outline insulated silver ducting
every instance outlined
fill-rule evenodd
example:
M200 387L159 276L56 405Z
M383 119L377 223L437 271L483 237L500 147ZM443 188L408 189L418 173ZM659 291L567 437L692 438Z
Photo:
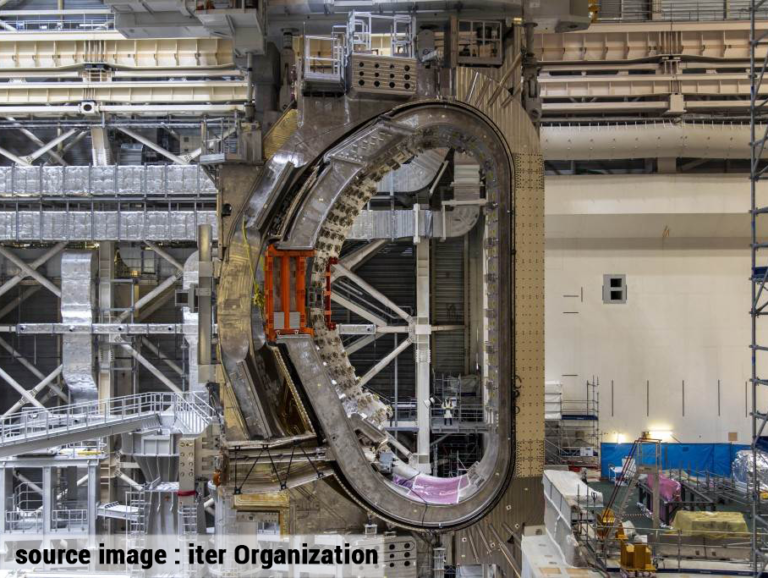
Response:
M593 125L585 126L549 126L541 128L541 140L545 160L577 161L582 160L610 160L656 158L750 159L750 129L748 125L679 123L669 123ZM758 131L761 135L765 127L758 127ZM762 156L768 159L768 148Z
M389 173L378 183L377 188L378 192L383 193L395 192L400 193L410 193L422 190L431 185L438 174L448 153L448 149L441 148L425 151L396 170Z
M411 210L362 210L356 218L347 237L350 240L364 240L412 238L416 236L424 238L446 238L463 236L476 224L479 214L479 206L459 206L445 211ZM418 220L418 236L416 229L416 220Z
M189 390L194 390L199 388L198 377L198 313L192 311L191 307L183 307L182 310L184 326L184 336L188 346L188 368ZM197 287L199 278L199 252L195 250L187 259L184 264L183 283L183 290L192 292ZM189 299L192 300L191 294Z
M216 210L197 211L191 210L142 210L104 211L94 210L72 211L37 210L24 210L20 211L0 211L0 241L133 241L195 241L197 234L197 224L212 224L214 237L217 230Z
M95 259L93 252L67 251L62 255L61 270L61 311L62 323L69 326L69 332L62 335L62 352L63 376L67 384L74 404L98 399L98 391L94 375L95 354L91 332L91 325L94 321L94 298Z
M76 198L136 196L147 197L186 196L216 196L216 187L199 165L124 166L120 165L102 166L0 166L0 198L14 198L35 196Z

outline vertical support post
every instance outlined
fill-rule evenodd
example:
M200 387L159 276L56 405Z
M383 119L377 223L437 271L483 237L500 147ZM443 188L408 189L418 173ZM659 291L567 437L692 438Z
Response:
M205 384L214 380L211 351L213 327L212 308L213 272L212 247L212 230L211 225L198 225L199 272L198 289L198 362L199 367L197 384L190 384L190 388L194 390L205 390Z
M66 499L69 501L76 501L78 496L78 488L77 484L78 476L77 466L64 466L67 484L66 491Z
M115 273L114 246L114 241L103 241L99 244L98 265L98 273L99 277L98 294L99 320L103 323L112 323L112 310L114 306L114 298L113 281ZM108 339L99 340L98 355L98 396L99 400L109 399L113 395L112 380L112 348Z
M46 466L42 468L42 484L43 492L42 499L43 533L47 535L51 533L52 527L52 515L55 499L53 485L52 466Z
M430 392L430 342L431 336L430 313L430 245L428 239L422 239L416 246L416 267L417 271L416 304L415 340L416 350L416 381L417 425L418 429L417 442L416 463L411 465L424 472L430 472L430 444L431 408L429 404Z
M87 507L88 527L89 537L94 538L96 533L96 524L99 500L99 477L98 464L96 461L88 462L87 499Z
M6 520L6 511L9 500L12 494L12 468L7 466L4 462L0 464L0 540L8 533L9 529ZM5 545L0 541L0 549Z

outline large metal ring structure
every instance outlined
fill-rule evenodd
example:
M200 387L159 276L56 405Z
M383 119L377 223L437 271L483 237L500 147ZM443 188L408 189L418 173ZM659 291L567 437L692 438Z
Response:
M427 101L398 107L354 129L307 166L301 179L280 179L267 169L250 205L260 207L249 221L248 238L257 238L261 247L274 242L280 250L315 251L308 288L309 295L321 295L325 288L327 267L339 253L356 216L376 192L376 183L389 172L423 152L443 146L473 157L482 170L486 200L483 254L487 300L485 324L486 361L482 370L487 392L486 417L488 427L483 458L459 478L443 479L421 474L426 491L414 492L379 473L361 444L358 426L361 420L375 426L386 418L386 409L376 397L360 388L337 331L327 328L322 303L310 299L309 316L314 335L288 335L277 337L277 348L264 348L280 358L278 364L287 366L315 427L333 452L336 476L350 495L369 511L397 525L420 530L440 530L466 526L486 514L504 493L514 470L513 327L513 161L504 137L488 118L469 106L445 101ZM427 497L437 495L447 482L456 494L449 501ZM409 470L402 463L399 470L403 477Z

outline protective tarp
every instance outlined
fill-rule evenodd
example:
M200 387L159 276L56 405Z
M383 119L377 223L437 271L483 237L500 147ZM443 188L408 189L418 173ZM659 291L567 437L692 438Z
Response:
M565 509L566 505L571 508L578 507L594 507L603 505L603 497L602 493L595 491L582 481L579 474L571 471L557 470L545 470L543 480L546 495L554 501L561 512ZM557 502L561 496L563 503Z
M681 485L679 482L661 474L659 476L659 493L662 499L666 501L679 500L681 492ZM645 482L652 491L654 489L656 476L654 475L648 475Z
M560 550L565 562L570 565L579 565L579 553L578 544L574 538L571 522L579 517L578 511L593 511L604 503L602 494L591 489L582 481L577 473L569 471L553 470L545 470L542 480L544 488L545 506L544 520L547 533Z
M742 513L738 512L700 512L678 511L673 520L672 527L675 533L680 532L682 536L693 536L714 539L734 538L739 534L745 536L749 535L749 529Z
M697 444L663 443L661 451L662 455L662 469L681 469L687 472L696 473L708 472L716 475L731 476L731 466L737 452L749 448L745 445L724 443L720 444ZM620 466L623 460L630 452L632 444L601 443L601 474L604 478L608 478L610 468ZM641 465L653 465L655 453L652 444L643 444L640 461Z
M460 495L460 490L469 485L469 481L466 475L450 478L442 478L424 474L420 474L412 478L404 478L397 475L393 476L393 480L396 484L409 489L408 496L414 496L431 504L454 504L458 503Z
M753 454L751 450L742 450L737 452L733 464L733 476L736 481L746 484L751 484L753 477ZM765 488L768 487L768 454L758 451L757 454L757 473L760 486Z

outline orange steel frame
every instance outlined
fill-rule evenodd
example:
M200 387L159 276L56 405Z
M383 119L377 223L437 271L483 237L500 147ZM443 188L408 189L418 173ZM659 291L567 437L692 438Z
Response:
M264 268L265 278L265 331L268 339L274 341L278 335L293 334L306 334L313 335L313 330L307 326L306 303L306 259L314 256L314 251L280 251L274 245L270 245L267 249ZM278 329L274 327L275 300L274 259L279 259L281 263L280 293L284 317L283 329ZM299 328L290 328L290 283L291 279L290 270L291 259L296 259L295 294L296 304L299 315Z

